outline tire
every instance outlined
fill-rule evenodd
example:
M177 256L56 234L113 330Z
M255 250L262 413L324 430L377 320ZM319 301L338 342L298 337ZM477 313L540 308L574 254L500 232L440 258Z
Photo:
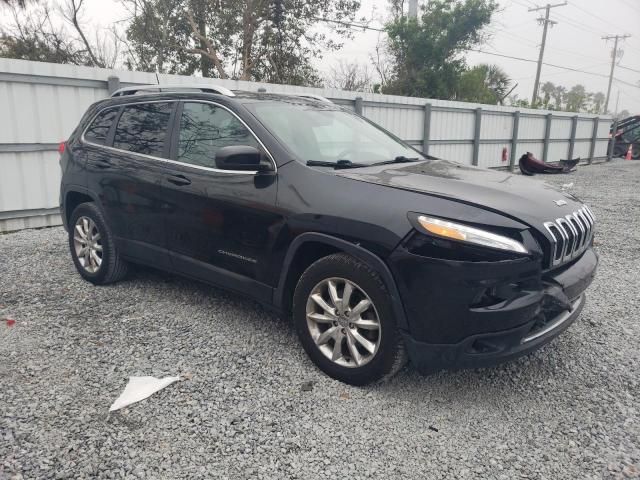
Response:
M381 278L370 266L344 253L337 253L320 259L307 268L298 281L293 298L293 319L298 336L305 351L318 368L331 377L346 383L359 386L386 380L396 374L406 363L406 354L403 340L397 328L389 295ZM347 296L349 305L341 305ZM349 287L351 293L347 295L347 283ZM338 338L340 347L336 348Z
M97 285L104 285L118 281L126 276L128 264L120 257L115 244L114 239L102 213L95 203L88 202L78 205L72 213L69 224L69 245L72 258L78 272L86 280ZM88 246L93 246L93 252L87 256Z

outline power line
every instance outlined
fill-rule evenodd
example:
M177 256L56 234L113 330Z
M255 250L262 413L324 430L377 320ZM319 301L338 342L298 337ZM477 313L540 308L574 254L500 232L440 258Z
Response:
M366 25L347 22L337 20L329 19L318 17L310 17L318 21L322 21L323 22L339 24L345 26L356 27L361 29L374 31L381 32L385 32L386 30L381 28L377 28Z
M537 60L514 56L503 54L496 52L490 52L485 50L477 49L469 49L467 50L489 55L521 61L532 63L537 63ZM608 78L608 75L600 73L587 71L575 68L543 62L543 65L551 67L565 70L575 72L596 76L603 78ZM634 86L633 84L616 79L614 80L622 82L629 85Z
M617 29L618 27L619 29L620 25L617 25L592 13L586 9L582 8L577 8L576 4L570 4L570 6L575 7L582 13L586 14L594 18L600 22L603 22L608 24Z
M638 73L640 73L640 70L638 70L621 65L618 65L618 67L623 69Z

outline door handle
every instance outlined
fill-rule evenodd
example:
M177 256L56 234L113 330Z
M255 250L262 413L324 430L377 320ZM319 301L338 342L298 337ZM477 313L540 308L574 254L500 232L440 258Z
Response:
M189 185L191 184L191 180L186 177L182 175L172 175L167 178L169 182L175 185L180 186L184 186Z
M103 160L96 160L95 165L97 168L106 169L111 167L112 165L109 161Z

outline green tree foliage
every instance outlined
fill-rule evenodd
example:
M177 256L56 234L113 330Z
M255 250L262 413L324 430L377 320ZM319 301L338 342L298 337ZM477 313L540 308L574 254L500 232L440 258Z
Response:
M135 15L127 31L131 64L143 70L189 74L197 72L205 76L294 84L314 85L320 82L319 76L311 64L311 59L321 57L323 52L340 46L315 27L321 19L347 23L353 20L361 2L357 0L328 0L321 2L308 0L122 0ZM350 30L341 23L328 23L339 36L348 36Z
M501 68L495 65L481 64L465 71L461 74L458 83L455 99L462 101L487 104L502 104L504 99L509 92L509 88L512 83L511 80Z
M518 100L516 96L511 98L511 105L527 108L542 108L540 109L574 112L584 112L596 114L604 113L603 108L605 97L602 92L598 92L592 93L587 91L583 85L576 85L567 90L566 87L548 81L541 84L539 100L534 107L531 107L526 100Z
M127 28L126 33L127 39L126 64L128 68L143 71L177 74L190 74L202 67L192 55L187 53L182 46L190 42L191 30L184 17L184 10L187 4L182 0L123 0L123 4L133 13L132 19Z
M469 48L481 42L481 29L490 22L491 16L498 6L494 0L431 0L423 7L420 21L400 15L386 25L386 29L389 37L387 48L393 60L393 76L383 90L387 93L445 99L454 98L460 77L466 69L463 53ZM466 79L466 88L475 82L479 82L480 72L475 72Z

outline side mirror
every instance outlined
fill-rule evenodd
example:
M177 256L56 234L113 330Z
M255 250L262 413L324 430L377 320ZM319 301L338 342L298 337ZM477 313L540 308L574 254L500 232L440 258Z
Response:
M265 165L261 164L262 155L257 149L251 146L238 145L221 147L216 153L215 158L216 168L224 170L237 170L242 171L265 170Z

